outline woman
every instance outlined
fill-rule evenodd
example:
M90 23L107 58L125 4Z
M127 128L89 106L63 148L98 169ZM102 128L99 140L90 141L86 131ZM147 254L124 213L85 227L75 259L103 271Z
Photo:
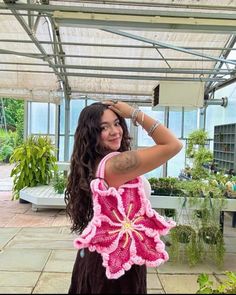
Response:
M105 180L108 186L117 188L123 184L158 167L174 156L181 150L182 146L181 142L164 126L154 119L124 102L118 101L106 101L102 103L95 103L83 109L80 115L75 135L74 147L71 159L71 166L65 198L67 206L67 210L72 222L72 231L80 234L86 227L93 216L92 199L90 187L90 183L95 177L97 167L103 157L112 152L120 152L107 160L105 167ZM124 275L117 279L107 279L105 275L105 269L102 265L102 260L101 255L96 252L89 252L86 248L85 251L78 251L77 257L74 266L69 294L80 294L87 293L94 294L103 293L107 294L116 293L124 293L143 294L147 293L146 278L146 266L133 265ZM148 148L131 151L130 144L131 139L126 125L125 118L130 118L135 126L139 124L143 127L154 140L154 145ZM145 190L150 193L147 188Z

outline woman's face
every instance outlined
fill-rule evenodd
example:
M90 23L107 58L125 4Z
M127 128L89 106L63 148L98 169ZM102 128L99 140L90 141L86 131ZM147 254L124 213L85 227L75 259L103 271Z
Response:
M101 118L101 124L100 122L101 132L101 141L103 146L112 151L117 151L120 147L122 139L123 134L123 130L120 124L119 118L117 116L114 112L109 109L106 109L103 114Z

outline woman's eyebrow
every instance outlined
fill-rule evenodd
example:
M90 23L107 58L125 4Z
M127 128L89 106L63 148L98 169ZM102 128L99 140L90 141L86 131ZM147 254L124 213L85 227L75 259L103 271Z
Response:
M111 122L103 121L105 122L101 122L100 125L100 126L103 125L109 125L110 123ZM114 120L113 123L116 123L120 121L118 117L117 119Z
M110 123L106 122L103 122L99 124L101 125L99 126L104 125L108 125Z

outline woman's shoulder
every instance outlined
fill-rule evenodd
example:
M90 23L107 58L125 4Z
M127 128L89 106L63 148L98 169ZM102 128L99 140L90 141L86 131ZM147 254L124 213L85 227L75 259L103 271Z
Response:
M151 187L150 183L146 177L144 176L146 175L141 175L143 176L140 176L142 180L143 184L144 192L145 190L145 194L148 198L151 194Z

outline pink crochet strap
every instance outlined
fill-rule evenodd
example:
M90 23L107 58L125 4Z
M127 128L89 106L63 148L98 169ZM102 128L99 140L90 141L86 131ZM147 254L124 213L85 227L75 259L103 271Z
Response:
M103 158L100 162L97 169L96 176L96 177L104 179L105 169L105 164L107 160L115 155L119 154L119 152L112 152L110 153Z

